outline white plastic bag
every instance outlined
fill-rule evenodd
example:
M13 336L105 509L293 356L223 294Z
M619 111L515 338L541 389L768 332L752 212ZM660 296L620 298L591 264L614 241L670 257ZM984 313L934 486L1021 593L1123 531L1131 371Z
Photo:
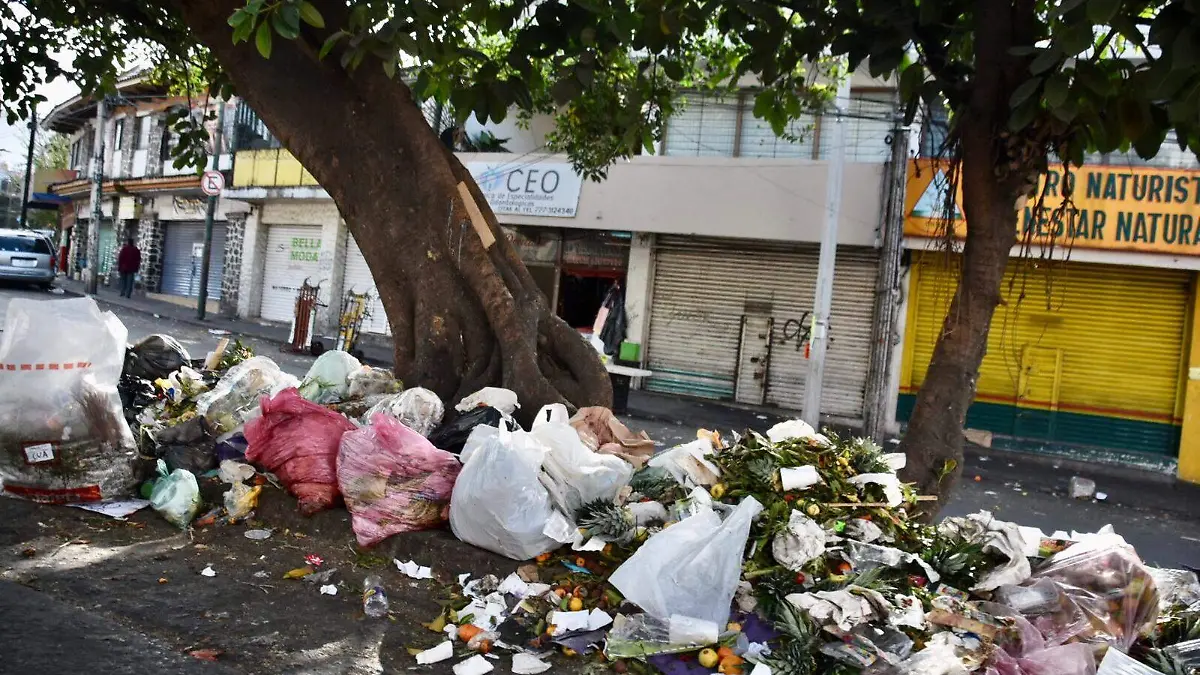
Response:
M462 399L454 408L459 412L468 412L476 407L485 406L496 408L506 415L510 416L520 407L516 393L508 389L492 387L486 387Z
M237 431L249 420L260 414L260 399L265 396L272 397L285 389L300 385L296 378L283 372L275 362L264 356L255 356L231 368L217 383L212 390L201 395L197 400L196 413L205 416L216 434L221 435Z
M416 387L384 398L374 405L360 420L365 424L369 424L374 416L379 413L387 414L426 437L439 426L444 414L444 405L437 394L427 389Z
M531 434L550 450L543 459L543 482L554 502L564 514L573 518L577 511L584 505L597 500L613 500L622 487L629 483L633 471L631 465L619 457L597 453L585 446L574 428L565 423L536 424Z
M714 454L713 444L709 438L698 438L697 440L669 449L649 460L648 465L652 467L660 467L666 470L681 484L687 486L711 486L719 481L720 469L706 458Z
M150 497L151 507L173 525L181 529L186 529L200 509L201 502L198 484L194 475L185 469L178 469L168 474L166 462L158 460L158 478L155 482Z
M677 615L710 621L724 627L729 616L732 601L741 573L743 556L752 520L763 508L753 497L746 497L724 521L711 509L705 509L654 535L610 576L610 583L628 599L653 616L666 620Z
M299 388L301 395L307 400L322 404L340 401L348 396L350 376L362 368L360 361L349 353L339 350L331 350L321 354L311 366Z
M96 501L128 495L137 481L134 470L134 439L125 418L117 386L123 367L127 335L124 325L110 312L102 312L91 298L40 301L18 298L9 303L3 332L0 336L0 478L5 494L46 502Z
M468 439L461 454L464 465L453 488L449 517L452 530L460 540L516 560L526 560L558 547L561 543L544 534L545 527L555 514L549 494L538 478L547 449L529 433L509 431L482 425L475 428Z

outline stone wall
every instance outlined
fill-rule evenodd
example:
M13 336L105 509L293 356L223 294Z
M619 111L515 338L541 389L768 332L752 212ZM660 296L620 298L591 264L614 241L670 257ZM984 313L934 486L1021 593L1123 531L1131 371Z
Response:
M223 264L223 275L221 285L220 313L225 316L236 317L238 310L238 299L247 214L228 214L226 223L225 246Z
M122 159L120 167L113 167L119 171L115 177L127 177L132 176L137 130L139 118L132 114L124 118L124 122L121 147L122 147Z
M139 271L141 278L137 288L145 292L155 293L160 291L163 268L163 251L165 236L165 229L155 213L149 209L145 209L137 225L137 245L141 252L141 267Z
M163 175L162 143L166 128L166 114L161 112L150 115L152 121L147 144L147 153L146 176L159 176Z

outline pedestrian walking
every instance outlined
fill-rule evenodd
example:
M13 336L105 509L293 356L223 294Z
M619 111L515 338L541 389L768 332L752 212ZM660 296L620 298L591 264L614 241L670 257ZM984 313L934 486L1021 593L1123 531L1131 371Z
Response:
M122 297L131 298L134 287L135 277L140 267L141 259L141 254L131 238L127 240L118 253L117 262L117 267L120 283L120 293Z

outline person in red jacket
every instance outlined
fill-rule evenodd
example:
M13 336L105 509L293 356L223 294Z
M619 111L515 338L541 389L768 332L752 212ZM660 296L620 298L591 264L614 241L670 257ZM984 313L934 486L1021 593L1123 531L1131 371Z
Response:
M134 287L135 278L141 264L141 254L131 238L127 240L118 253L117 260L117 267L120 283L120 293L122 297L131 298Z

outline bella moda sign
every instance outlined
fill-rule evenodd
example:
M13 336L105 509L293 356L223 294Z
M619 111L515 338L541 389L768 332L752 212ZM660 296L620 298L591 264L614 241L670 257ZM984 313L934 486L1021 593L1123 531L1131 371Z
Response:
M1087 165L1066 175L1059 169L1048 171L1039 182L1036 194L1045 196L1040 205L1035 197L1020 210L1017 226L1018 237L1039 245L1051 243L1086 248L1188 255L1200 255L1200 171ZM905 235L923 237L936 236L948 183L943 165L917 160L910 163L906 203ZM961 238L966 233L966 223L959 205L954 221L955 235ZM1054 213L1062 208L1069 193L1073 206L1056 219ZM961 205L961 185L956 204Z
M487 199L489 205L495 214L575 218L583 180L568 163L554 162L531 162L514 159L506 162L469 162L467 167Z

